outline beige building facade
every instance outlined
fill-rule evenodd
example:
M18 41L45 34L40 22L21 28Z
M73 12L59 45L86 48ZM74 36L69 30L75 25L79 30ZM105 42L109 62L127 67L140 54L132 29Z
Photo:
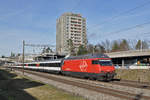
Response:
M56 52L59 54L69 54L69 49L68 40L71 40L73 45L75 49L75 51L77 51L79 46L82 45L84 45L86 48L87 43L86 26L86 19L81 16L80 14L69 13L65 13L63 14L57 19L56 32Z

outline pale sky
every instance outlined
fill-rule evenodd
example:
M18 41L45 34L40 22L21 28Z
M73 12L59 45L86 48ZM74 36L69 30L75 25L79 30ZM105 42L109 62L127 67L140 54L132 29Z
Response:
M86 18L87 22L87 34L89 43L96 44L106 40L107 39L111 41L121 39L129 39L134 40L139 39L146 40L150 40L150 0L0 0L0 55L4 55L9 56L11 52L17 53L22 52L22 40L24 40L28 43L39 44L45 44L56 45L56 19L60 16L65 12L79 13ZM140 24L142 26L137 26Z

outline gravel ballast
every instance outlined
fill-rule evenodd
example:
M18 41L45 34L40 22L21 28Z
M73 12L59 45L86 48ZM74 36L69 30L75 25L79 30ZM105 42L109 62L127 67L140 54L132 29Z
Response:
M90 90L84 89L79 87L66 84L55 81L45 78L30 74L26 73L23 74L35 80L37 80L47 84L52 85L59 89L61 89L68 92L76 95L77 97L78 95L83 97L89 100L111 100L109 99L114 100L120 100L120 98L104 94L93 91L88 91ZM19 73L17 74L22 74L22 72L18 71L15 70L15 72ZM121 100L123 100L122 98Z

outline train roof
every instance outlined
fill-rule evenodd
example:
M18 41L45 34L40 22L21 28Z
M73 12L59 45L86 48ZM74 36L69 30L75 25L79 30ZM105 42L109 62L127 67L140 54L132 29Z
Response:
M32 64L45 63L59 63L63 60L61 59L52 59L54 60L50 60L40 61L28 62L23 63L26 64ZM23 64L21 63L16 63L19 64Z
M65 58L65 60L78 59L82 59L95 58L110 58L105 54L87 54L89 55L84 55L76 56L72 56Z

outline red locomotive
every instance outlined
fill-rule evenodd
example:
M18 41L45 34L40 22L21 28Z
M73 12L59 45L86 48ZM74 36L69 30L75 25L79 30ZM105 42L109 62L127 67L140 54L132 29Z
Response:
M112 80L114 78L115 74L115 68L112 63L110 58L106 55L102 54L94 54L96 55L91 54L91 55L78 56L74 57L69 57L63 61L63 63L61 67L61 72L66 75L79 77L86 78L101 80Z

